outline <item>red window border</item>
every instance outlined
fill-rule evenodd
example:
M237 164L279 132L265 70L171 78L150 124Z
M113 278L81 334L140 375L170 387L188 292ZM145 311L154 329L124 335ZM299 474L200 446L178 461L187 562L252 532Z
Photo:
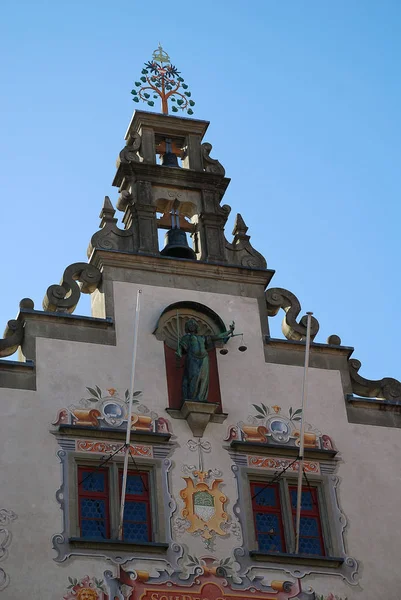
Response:
M98 468L89 466L79 465L78 468L78 506L79 526L80 534L82 537L82 525L81 498L100 498L105 500L105 523L106 539L110 539L110 513L109 478L109 469L105 468ZM105 488L104 492L96 492L83 489L82 483L89 474L83 474L83 472L100 472L105 474ZM84 517L84 520L94 520L99 521L102 519L91 519Z
M278 552L286 553L286 542L284 533L281 502L279 484L266 484L262 481L250 481L250 486L252 502L252 506L254 526L255 536L259 545L258 536L258 532L256 524L256 512L262 512L277 515L279 524L279 530L277 533L280 537L282 549L277 551ZM265 506L261 506L256 503L256 496L258 492L255 492L255 486L262 487L266 489L270 488L274 490L276 502L276 507ZM271 552L275 552L273 549Z
M322 528L321 521L321 517L319 507L318 495L318 491L316 487L308 486L302 486L302 492L309 492L312 497L312 509L308 510L301 507L301 518L306 517L315 518L317 522L318 526L318 536L300 536L300 539L307 538L319 539L321 547L322 553L318 555L314 554L309 556L326 556L326 553ZM290 495L290 500L291 508L294 522L295 524L296 512L296 508L292 507L291 496ZM297 486L289 486L289 492L291 495L291 491L297 491Z
M150 497L149 476L148 472L142 471L138 471L128 470L128 475L139 475L142 481L144 489L143 494L130 494L126 493L126 501L146 503L146 509L148 529L148 542L151 542L153 537L152 526L152 519L150 501ZM122 477L123 469L118 469L119 487L119 496L121 500ZM130 543L131 541L127 539L127 543ZM141 543L139 542L131 542L133 543Z

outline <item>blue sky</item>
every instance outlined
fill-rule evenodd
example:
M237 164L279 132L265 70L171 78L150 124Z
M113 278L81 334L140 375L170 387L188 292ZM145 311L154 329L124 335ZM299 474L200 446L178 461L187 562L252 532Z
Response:
M362 361L361 374L369 378L401 377L399 344L401 292L399 269L400 256L401 122L401 2L386 0L319 1L227 0L186 3L88 0L32 1L3 0L0 28L0 48L2 59L2 92L0 96L0 187L2 196L0 328L16 315L21 297L32 297L38 309L48 286L59 281L66 265L86 259L87 242L98 227L98 216L105 194L115 202L118 191L111 187L117 154L124 145L124 133L135 106L129 91L160 40L190 86L196 104L194 117L212 121L206 139L213 144L212 156L221 160L232 180L224 201L232 206L228 235L237 211L243 213L254 246L266 256L269 268L277 270L272 285L287 288L298 296L304 312L311 309L321 325L318 342L334 332L355 349L354 357ZM75 312L86 312L88 304L83 302Z

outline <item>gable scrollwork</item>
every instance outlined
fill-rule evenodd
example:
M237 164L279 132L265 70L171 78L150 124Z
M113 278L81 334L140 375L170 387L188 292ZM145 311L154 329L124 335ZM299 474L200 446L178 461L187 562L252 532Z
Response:
M24 321L19 318L17 319L9 320L3 334L3 338L0 339L0 358L4 358L10 356L16 352L21 345L24 337ZM20 301L19 305L20 309L34 309L34 302L29 298L25 298Z
M86 263L74 263L67 267L64 272L63 277L59 285L55 284L49 287L43 300L43 310L51 312L61 312L72 313L75 309L80 299L81 293L92 294L99 286L102 278L100 270L94 266ZM81 283L80 287L77 281Z
M307 317L305 314L298 322L297 318L301 311L301 306L299 300L294 294L287 290L282 288L270 288L265 293L268 315L270 317L276 316L281 308L285 313L282 323L282 331L285 337L290 340L301 340L306 338L307 324ZM319 330L319 322L312 315L311 326L311 339L315 338Z
M250 237L247 233L248 229L241 215L238 212L232 233L234 237L232 242L230 244L226 239L225 247L228 258L228 262L232 264L236 264L244 267L264 269L267 267L266 261L262 254L254 249L250 242Z
M225 170L222 164L216 159L210 158L210 153L212 150L212 146L210 143L206 142L201 145L201 150L204 170L208 173L212 173L224 176L225 174Z
M3 337L0 341L0 359L14 354L22 343L24 331L22 322L18 320L12 320L8 321L7 325L4 331Z
M133 162L140 162L139 153L142 142L142 138L138 132L133 132L130 136L129 140L126 146L120 151L118 159L116 165L118 169L121 164L129 164Z
M401 382L393 378L387 377L377 380L370 380L361 376L358 372L361 367L361 362L356 359L350 359L348 363L353 393L354 393L360 396L382 399L386 401L398 402L401 403Z
M108 196L106 196L104 202L100 215L100 230L93 235L89 244L87 254L89 258L95 248L106 250L114 250L124 252L134 252L134 246L133 225L124 230L117 226L117 220L114 216L116 212Z

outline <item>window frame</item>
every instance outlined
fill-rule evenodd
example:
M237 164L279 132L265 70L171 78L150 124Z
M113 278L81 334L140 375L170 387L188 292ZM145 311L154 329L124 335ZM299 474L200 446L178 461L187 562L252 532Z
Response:
M82 467L95 470L99 467L100 457L89 457L80 453L70 453L68 465L68 510L66 516L66 527L69 539L81 540L82 542L95 543L100 540L112 544L121 542L118 537L120 498L119 483L119 472L123 467L123 457L117 457L105 467L109 472L108 482L109 488L109 538L105 539L101 538L97 540L81 536L78 484L78 470ZM128 471L146 473L149 487L148 513L150 517L150 534L148 542L140 542L122 541L126 544L134 546L163 543L165 538L164 505L160 507L157 501L162 489L162 471L160 462L156 459L148 459L144 462L139 458L136 462L136 468Z
M327 494L327 484L322 476L308 474L309 485L302 485L303 489L309 490L309 487L315 490L318 505L322 547L324 555L301 555L314 559L335 557L336 553L333 547L333 533L330 525L329 510L329 502ZM284 534L284 546L286 550L276 554L291 555L295 554L295 526L293 522L293 513L290 496L290 487L297 486L297 481L293 474L284 474L275 484L277 488ZM264 484L269 484L272 476L253 469L247 469L245 482L246 487L244 497L247 507L247 522L250 524L247 529L247 535L249 542L249 550L264 553L259 547L254 517L253 502L251 488L252 483L259 485ZM274 550L264 552L275 554Z

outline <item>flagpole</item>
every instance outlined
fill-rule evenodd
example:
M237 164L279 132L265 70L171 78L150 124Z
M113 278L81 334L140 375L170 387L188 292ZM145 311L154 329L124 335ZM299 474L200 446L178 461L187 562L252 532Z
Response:
M132 412L134 388L135 374L139 325L140 303L140 295L142 292L141 288L137 292L136 306L134 328L133 348L131 376L129 395L126 437L123 473L121 495L120 514L118 534L118 539L122 541L123 533L123 525L127 480L128 465L132 420Z
M304 368L302 392L301 413L300 441L298 465L299 469L298 471L297 494L296 517L295 546L295 554L299 554L300 525L302 497L302 483L304 464L304 443L305 421L305 412L308 388L308 372L310 348L311 326L312 312L307 312L307 327Z

